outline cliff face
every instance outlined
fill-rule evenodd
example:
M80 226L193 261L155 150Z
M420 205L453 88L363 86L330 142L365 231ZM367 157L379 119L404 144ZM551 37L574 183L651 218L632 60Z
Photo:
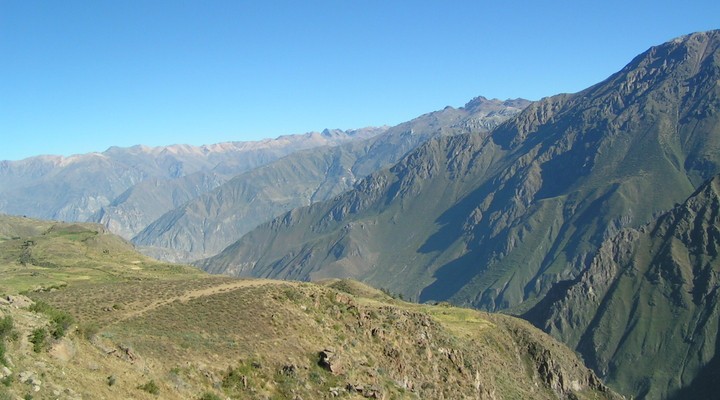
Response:
M710 398L720 389L720 385L714 377L718 373L717 353L720 312L720 257L720 176L716 176L701 187L683 203L643 228L624 230L603 244L587 270L575 280L559 286L525 316L538 326L580 352L587 363L620 392L644 398Z

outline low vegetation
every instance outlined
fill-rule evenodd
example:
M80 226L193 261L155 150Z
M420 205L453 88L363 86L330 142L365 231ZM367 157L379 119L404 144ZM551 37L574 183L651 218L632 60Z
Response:
M351 398L395 398L399 399L487 397L554 399L572 395L578 398L610 398L614 396L577 359L572 352L520 320L455 307L409 304L384 292L350 280L330 280L318 284L261 280L247 280L207 275L189 267L164 264L145 259L118 239L97 230L94 225L52 226L35 237L4 240L0 245L17 251L14 258L3 252L0 268L8 278L2 282L13 301L1 307L0 333L6 338L17 332L20 340L7 341L6 356L13 366L4 389L15 397L30 393L41 399L64 393L70 398L106 398L275 399L344 397ZM43 284L29 284L36 272ZM60 257L52 253L63 247Z

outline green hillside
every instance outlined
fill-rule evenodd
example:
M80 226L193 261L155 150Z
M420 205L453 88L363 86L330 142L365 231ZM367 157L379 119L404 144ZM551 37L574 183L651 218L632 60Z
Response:
M604 399L617 398L578 359L573 352L525 322L515 318L448 306L410 304L352 280L329 280L318 284L261 280L245 280L208 275L192 268L156 262L139 255L123 240L102 231L98 225L46 222L0 215L2 258L0 262L0 357L0 398L69 399L92 398L240 399L359 398Z

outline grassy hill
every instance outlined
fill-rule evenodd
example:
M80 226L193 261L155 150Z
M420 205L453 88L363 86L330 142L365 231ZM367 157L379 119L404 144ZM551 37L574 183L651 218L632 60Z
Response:
M520 319L448 306L410 304L352 280L329 280L318 284L264 280L246 280L207 275L193 268L156 262L137 254L127 242L103 231L99 225L58 223L0 216L0 293L0 338L4 355L0 369L0 399L31 398L169 398L207 399L228 398L285 399L302 398L518 398L564 398L599 399L616 397L565 347Z

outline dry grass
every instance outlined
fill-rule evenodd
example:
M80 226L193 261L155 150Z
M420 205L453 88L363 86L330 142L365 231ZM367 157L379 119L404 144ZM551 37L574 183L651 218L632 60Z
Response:
M32 238L7 238L0 242L0 257L1 289L11 293L29 289L28 296L71 314L78 323L63 340L55 340L50 351L32 352L26 337L35 329L49 329L48 316L21 309L6 308L16 322L21 340L8 346L16 371L42 368L44 385L34 398L54 398L53 391L69 389L86 398L232 398L245 399L330 398L333 392L345 398L363 398L375 392L387 398L466 398L485 397L550 399L558 396L538 374L537 361L528 349L532 346L550 354L563 366L559 373L569 380L587 380L588 373L569 351L536 330L514 319L465 309L405 303L358 282L333 280L322 284L238 279L207 275L189 267L163 264L140 256L124 241L85 225L51 225ZM321 366L319 352L331 348L333 372ZM22 397L29 387L15 381L7 390ZM152 394L137 387L153 381Z

